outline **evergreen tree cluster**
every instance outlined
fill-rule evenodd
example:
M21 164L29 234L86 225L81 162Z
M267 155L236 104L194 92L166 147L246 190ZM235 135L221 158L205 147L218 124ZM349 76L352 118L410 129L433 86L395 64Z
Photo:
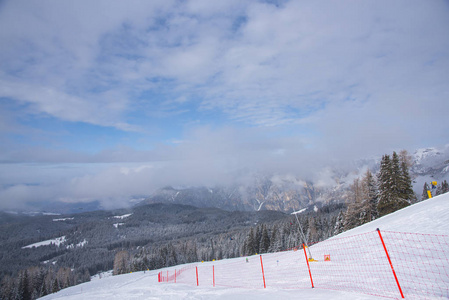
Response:
M421 196L421 201L429 199L428 191L430 191L430 187L427 182L425 182L423 187L422 198Z
M250 229L243 244L241 251L241 256L248 256L260 253L269 253L276 252L288 249L300 247L305 242L312 244L327 239L335 234L335 227L338 222L338 219L344 211L344 204L335 204L324 207L316 212L312 212L302 215L297 219L291 216L285 220L267 224L260 224ZM304 242L300 227L302 227L306 240ZM298 221L300 222L301 226L299 226Z
M41 267L31 267L21 271L14 278L8 275L3 277L1 284L0 299L7 300L29 300L38 298L58 291L71 286L85 282L90 281L90 275L87 269L83 271L73 271L69 268L63 267L56 269L52 267L47 268Z
M444 180L439 184L437 184L435 191L432 190L427 182L424 183L422 195L421 200L425 200L429 199L428 191L431 191L432 196L436 196L449 192L449 185L447 181L445 180Z
M401 157L394 151L392 157L388 155L384 155L381 161L380 170L378 176L378 183L379 195L378 210L379 216L383 216L405 207L416 201L416 196L413 191L411 178L409 174L407 160L405 159L406 155L401 155Z
M279 234L276 227L272 232L271 239L268 232L267 225L263 224L255 228L251 228L246 240L242 248L242 253L244 256L248 256L260 253L274 252L273 248L279 248L274 245L279 240L275 237L280 235ZM272 240L273 244L270 244Z
M271 253L300 246L303 242L296 219L290 215L280 220L260 222L256 227L238 229L212 235L206 234L180 240L173 240L163 245L149 245L135 249L124 249L116 253L114 260L114 275L122 274L131 272L156 269L193 262L218 260L253 255L257 253ZM308 243L314 243L328 238L333 235L337 217L344 208L344 204L332 204L317 211L313 211L300 216L299 220L304 230Z
M340 216L336 227L335 234L339 233L356 227L373 220L377 218L379 214L378 211L378 200L379 198L376 179L369 169L367 170L363 177L355 179L350 188L348 199L348 206L345 214Z
M335 226L335 234L351 229L403 208L418 200L413 190L411 177L409 176L410 159L408 154L404 149L399 155L395 152L391 155L384 155L380 163L379 171L375 177L369 169L361 178L355 179L348 193L347 209L345 213L341 213L338 217Z
M449 192L449 185L447 181L445 180L443 180L443 182L441 184L437 185L435 197L436 196Z

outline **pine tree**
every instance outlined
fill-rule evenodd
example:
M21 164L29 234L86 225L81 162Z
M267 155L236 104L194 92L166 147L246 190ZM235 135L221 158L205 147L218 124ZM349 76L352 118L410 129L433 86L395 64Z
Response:
M336 235L340 233L344 232L344 228L345 220L344 221L345 213L342 211L340 211L337 218L334 228L333 233L333 235Z
M377 218L378 216L377 206L378 202L378 195L377 184L375 178L369 169L368 169L363 180L363 184L365 191L365 203L364 203L366 214L366 221L369 222Z
M263 225L262 228L262 234L259 246L259 253L267 253L269 249L270 245L270 241L268 231L265 225Z
M260 243L262 236L262 228L259 226L257 226L255 230L255 238L254 243L255 253L260 253Z
M178 261L176 251L172 243L169 243L166 248L167 248L167 257L166 266L171 266L176 265ZM213 252L213 247L212 250Z
M245 243L245 250L244 252L246 256L253 255L256 253L255 241L255 237L254 230L255 229L251 228Z
M398 155L394 151L392 160L388 155L384 155L381 162L380 170L378 175L379 199L377 207L378 208L379 216L383 216L410 205L410 199L405 199L400 189L404 189L404 182L401 183L401 178L403 178L403 171L402 173Z
M447 193L449 192L449 185L447 181L445 179L441 184L442 190L442 194Z
M435 196L437 196L443 194L442 189L442 184L438 184L435 192Z
M17 296L17 299L23 300L27 300L31 299L31 292L30 287L28 274L27 270L25 270L20 272L19 277Z
M399 157L396 152L393 152L393 153L390 166L391 177L390 182L390 192L394 200L401 198L401 173Z
M59 291L60 289L60 287L56 278L54 278L53 281L51 288L51 293L55 293Z
M400 165L400 171L399 178L398 182L399 182L398 186L399 190L399 197L404 200L408 202L409 204L412 203L416 202L416 196L413 190L411 176L410 178L409 172L409 168L407 160L402 157L407 157L406 152L404 149L402 153L406 153L401 156Z
M389 155L384 155L382 158L378 175L379 190L378 199L379 199L378 206L378 211L380 216L385 215L391 210L387 208L391 206L390 202L391 202L390 184L391 172L391 166L390 168L391 163Z
M194 262L198 261L198 256L197 247L196 243L193 243L193 245L188 245L187 248L187 262Z
M439 184L438 184L435 192L435 196L443 194L449 192L449 186L446 180L444 180Z
M422 201L429 199L428 190L429 192L430 188L426 181L423 186L423 190L421 200Z
M282 248L282 240L281 242L282 237L278 229L278 226L275 224L272 229L270 240L270 245L268 251L271 252L276 252L281 250Z
M2 279L0 298L1 299L14 299L14 279L9 276L10 275L5 275Z

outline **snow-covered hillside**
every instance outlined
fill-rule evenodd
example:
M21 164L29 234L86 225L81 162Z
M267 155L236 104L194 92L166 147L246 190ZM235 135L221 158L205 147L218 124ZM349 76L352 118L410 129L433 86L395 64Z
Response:
M249 289L202 286L197 287L192 285L165 283L158 283L157 274L159 270L147 272L138 272L131 274L109 277L87 283L62 290L58 293L46 296L42 299L150 299L259 299L281 299L303 297L310 299L385 299L381 297L343 291L327 290L318 288L312 289L288 290L271 287L257 290ZM384 231L391 231L445 235L449 234L449 194L445 194L411 206L339 235L333 238L341 238L371 232L378 228Z

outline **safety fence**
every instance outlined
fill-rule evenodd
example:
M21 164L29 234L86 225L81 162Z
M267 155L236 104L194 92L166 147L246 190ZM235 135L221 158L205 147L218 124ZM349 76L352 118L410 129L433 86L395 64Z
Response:
M263 288L270 287L282 289L293 289L318 288L349 291L390 298L430 299L449 299L449 236L385 231L377 231L346 237L332 238L309 247L304 247L286 251L218 261L187 265L182 268L172 268L161 271L157 279L161 282L181 283L199 286L217 286L247 288Z

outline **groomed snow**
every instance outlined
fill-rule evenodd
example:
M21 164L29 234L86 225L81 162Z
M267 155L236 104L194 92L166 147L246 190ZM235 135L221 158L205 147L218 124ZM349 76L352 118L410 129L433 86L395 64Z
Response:
M57 246L59 246L64 243L65 243L66 239L65 235L61 237L57 238L39 242L22 247L22 249L29 248L44 246L53 244Z
M74 217L70 217L72 218L64 218L54 219L52 220L56 222L59 221L74 220Z
M341 291L314 289L283 290L269 287L265 289L249 289L214 287L185 285L186 284L158 283L157 274L159 270L145 272L138 272L117 276L107 277L62 290L60 292L43 297L42 299L66 299L70 300L93 299L230 299L237 300L286 299L294 299L301 298L310 300L327 299L354 299L358 300L377 299L386 299L383 297L379 297L362 294ZM339 237L348 236L372 231L378 228L382 230L404 232L438 234L449 234L449 194L445 194L414 205L339 235Z
M249 300L296 299L299 297L310 300L335 299L352 299L357 300L386 299L367 295L347 292L315 289L289 290L284 290L269 288L262 290L230 288L218 287L199 287L182 284L157 283L157 275L158 271L140 272L117 276L107 277L62 290L57 293L40 298L43 299L62 299L73 300L96 299L170 299L174 300L183 299L205 299L203 300L216 299Z
M113 216L113 218L120 219L124 219L131 216L133 214L131 213L129 214L127 214L119 216Z

